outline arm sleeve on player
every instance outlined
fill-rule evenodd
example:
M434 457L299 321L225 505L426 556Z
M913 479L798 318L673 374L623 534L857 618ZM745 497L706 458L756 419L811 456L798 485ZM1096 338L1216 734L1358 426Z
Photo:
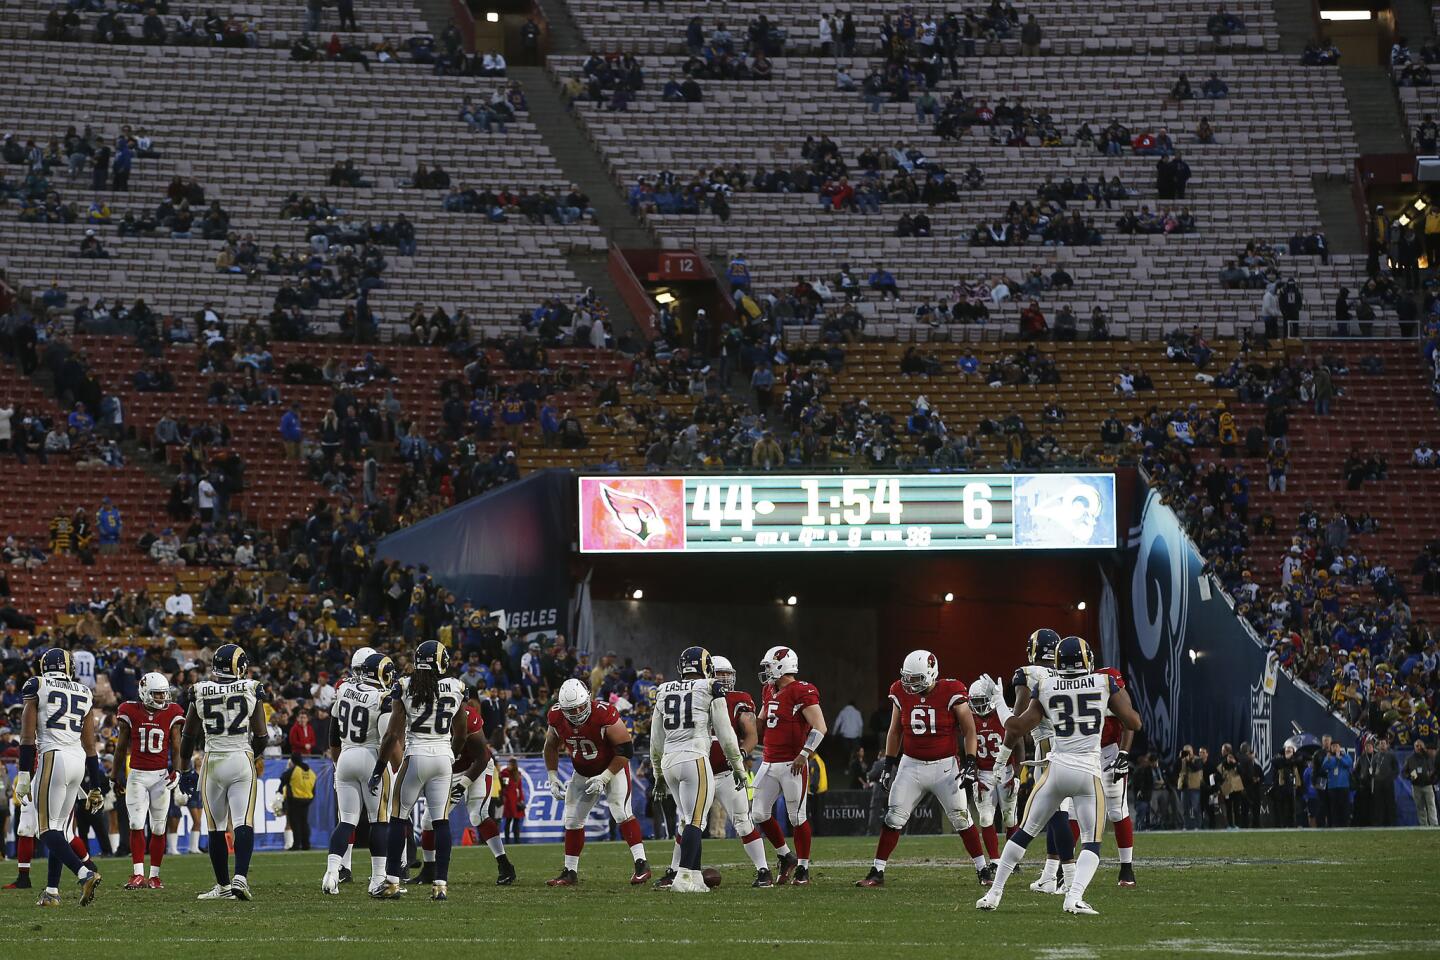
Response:
M332 717L329 726L329 746L332 748L337 748L341 746L339 726Z
M624 757L628 759L633 758L633 740L628 740L620 744L614 746L615 753L620 756Z
M817 751L820 744L823 740L826 734L812 728L807 735L803 749L807 753L812 755Z
M733 771L743 769L743 760L732 724L728 715L728 704L723 697L711 701L709 708L712 728Z

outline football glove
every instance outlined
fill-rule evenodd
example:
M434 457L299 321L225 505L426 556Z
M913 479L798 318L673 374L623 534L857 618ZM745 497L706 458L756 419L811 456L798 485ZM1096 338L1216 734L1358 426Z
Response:
M611 772L607 770L601 774L589 779L586 788L586 794L590 797L598 797L605 792L613 776Z
M651 794L652 801L656 803L660 802L667 794L668 790L664 777L657 772L652 789Z
M974 787L978 780L977 762L975 756L967 756L963 760L958 777L960 789L968 790Z
M17 774L13 782L13 792L15 797L19 800L24 801L28 799L30 795L31 781L31 773L21 771Z
M126 786L126 778L123 771L117 769L112 782L114 791L117 797L124 794Z
M1130 757L1127 751L1118 751L1117 757L1111 769L1112 777L1112 781L1117 783L1123 781L1128 775L1130 771Z
M373 773L367 784L369 793L373 796L378 796L382 778L381 773Z
M171 770L166 772L165 789L169 790L174 788L177 782L178 775L175 771Z
M279 816L284 814L285 805L282 797L277 795L271 805L271 810L274 815Z
M736 768L732 768L731 771L735 786L738 791L746 791L748 787L748 772L742 767Z
M898 757L888 756L885 759L885 766L880 775L879 782L881 789L888 792L893 783L896 772L898 768L899 761Z
M452 783L451 792L451 801L458 804L463 802L473 782L471 778L461 773L455 777Z
M174 803L179 808L186 808L189 802L189 795L181 791L177 788L173 794Z
M566 793L566 783L556 775L552 775L546 782L544 787L556 801L564 801Z
M179 775L178 782L178 787L181 792L188 796L195 796L198 791L198 775L196 771L192 769L183 772Z
M87 810L92 813L98 812L103 808L104 798L103 792L99 788L89 790L85 798L85 806Z

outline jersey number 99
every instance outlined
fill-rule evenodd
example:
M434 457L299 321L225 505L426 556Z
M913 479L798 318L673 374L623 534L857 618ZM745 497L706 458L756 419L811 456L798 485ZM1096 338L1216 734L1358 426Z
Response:
M364 705L354 704L342 698L336 706L334 718L338 726L341 739L355 744L365 744L369 726L369 710Z

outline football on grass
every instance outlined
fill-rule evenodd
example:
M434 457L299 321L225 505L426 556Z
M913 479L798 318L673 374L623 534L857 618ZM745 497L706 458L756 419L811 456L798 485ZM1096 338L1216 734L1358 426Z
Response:
M704 868L702 871L702 877L707 887L712 888L716 888L721 884L722 876L720 872L714 868Z

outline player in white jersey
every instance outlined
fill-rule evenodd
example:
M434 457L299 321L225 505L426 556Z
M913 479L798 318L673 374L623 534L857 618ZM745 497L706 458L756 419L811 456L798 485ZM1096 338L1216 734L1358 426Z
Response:
M712 737L719 740L737 790L746 789L745 765L732 727L724 686L713 679L713 666L709 653L699 646L685 649L679 659L679 680L663 683L655 690L651 740L651 761L657 774L654 794L656 799L668 792L675 798L677 821L681 826L679 867L669 889L676 892L705 893L709 890L701 874L702 835L713 798L713 781L709 763Z
M371 654L352 676L341 683L331 710L329 753L335 763L334 778L338 822L330 837L326 871L321 881L324 894L339 894L344 854L363 813L370 824L371 877L368 891L376 894L384 883L387 851L386 836L387 806L391 784L390 767L384 767L378 792L370 792L369 780L379 755L383 730L389 726L395 671L391 658L377 652Z
M1031 890L1042 893L1059 894L1074 862L1074 839L1070 831L1068 809L1063 807L1046 826L1046 859L1040 877L1029 886ZM1023 713L1029 702L1032 690L1050 674L1054 652L1061 638L1053 629L1043 628L1032 633L1027 644L1028 664L1017 669L1011 681L1015 704L1014 713ZM1031 733L1031 766L1035 776L1039 776L1051 748L1053 731L1049 722L1043 720ZM997 769L1005 765L997 762Z
M1006 881L1025 854L1026 847L1067 798L1071 800L1080 827L1082 850L1064 898L1064 911L1074 914L1096 914L1083 897L1099 863L1100 835L1104 822L1104 799L1101 781L1101 733L1107 709L1127 730L1140 730L1141 720L1125 693L1110 676L1094 673L1089 646L1081 637L1064 637L1055 649L1054 674L1038 683L1025 710L1007 721L1007 744L1012 746L1043 720L1051 722L1053 733L1050 761L1030 795L1020 829L1007 841L992 887L975 905L981 910L994 910L1000 904Z
M439 641L425 641L416 648L413 673L393 687L391 714L369 782L369 790L378 795L387 767L403 747L403 757L391 789L388 830L388 852L385 883L375 895L379 899L396 899L402 894L401 883L406 843L412 829L411 812L423 794L427 815L432 818L437 853L430 900L443 901L448 898L448 869L452 845L449 821L452 759L463 749L466 730L461 714L465 698L464 685L457 678L446 676L450 663L449 652Z
M368 844L370 821L367 817L362 825L349 835L339 871L339 881L341 885L351 882L352 876L353 848L358 839L362 839ZM342 681L359 676L360 672L371 656L378 652L374 647L362 646L352 652L348 674Z
M106 781L98 756L92 692L85 684L75 680L69 651L53 647L42 654L36 672L23 686L19 767L14 784L14 795L22 801L33 794L39 836L49 853L47 885L37 905L47 908L60 905L58 886L63 866L76 874L81 890L80 905L92 903L101 878L98 872L83 863L65 837L80 792L103 789Z
M249 677L250 664L247 653L238 644L228 643L217 648L208 679L194 683L182 732L179 790L202 799L209 838L209 854L217 884L197 898L202 900L253 899L248 883L248 870L253 851L258 788L263 771L263 753L268 737L260 684ZM191 763L201 734L205 737L203 767L198 776ZM235 868L231 877L226 832L234 834Z

